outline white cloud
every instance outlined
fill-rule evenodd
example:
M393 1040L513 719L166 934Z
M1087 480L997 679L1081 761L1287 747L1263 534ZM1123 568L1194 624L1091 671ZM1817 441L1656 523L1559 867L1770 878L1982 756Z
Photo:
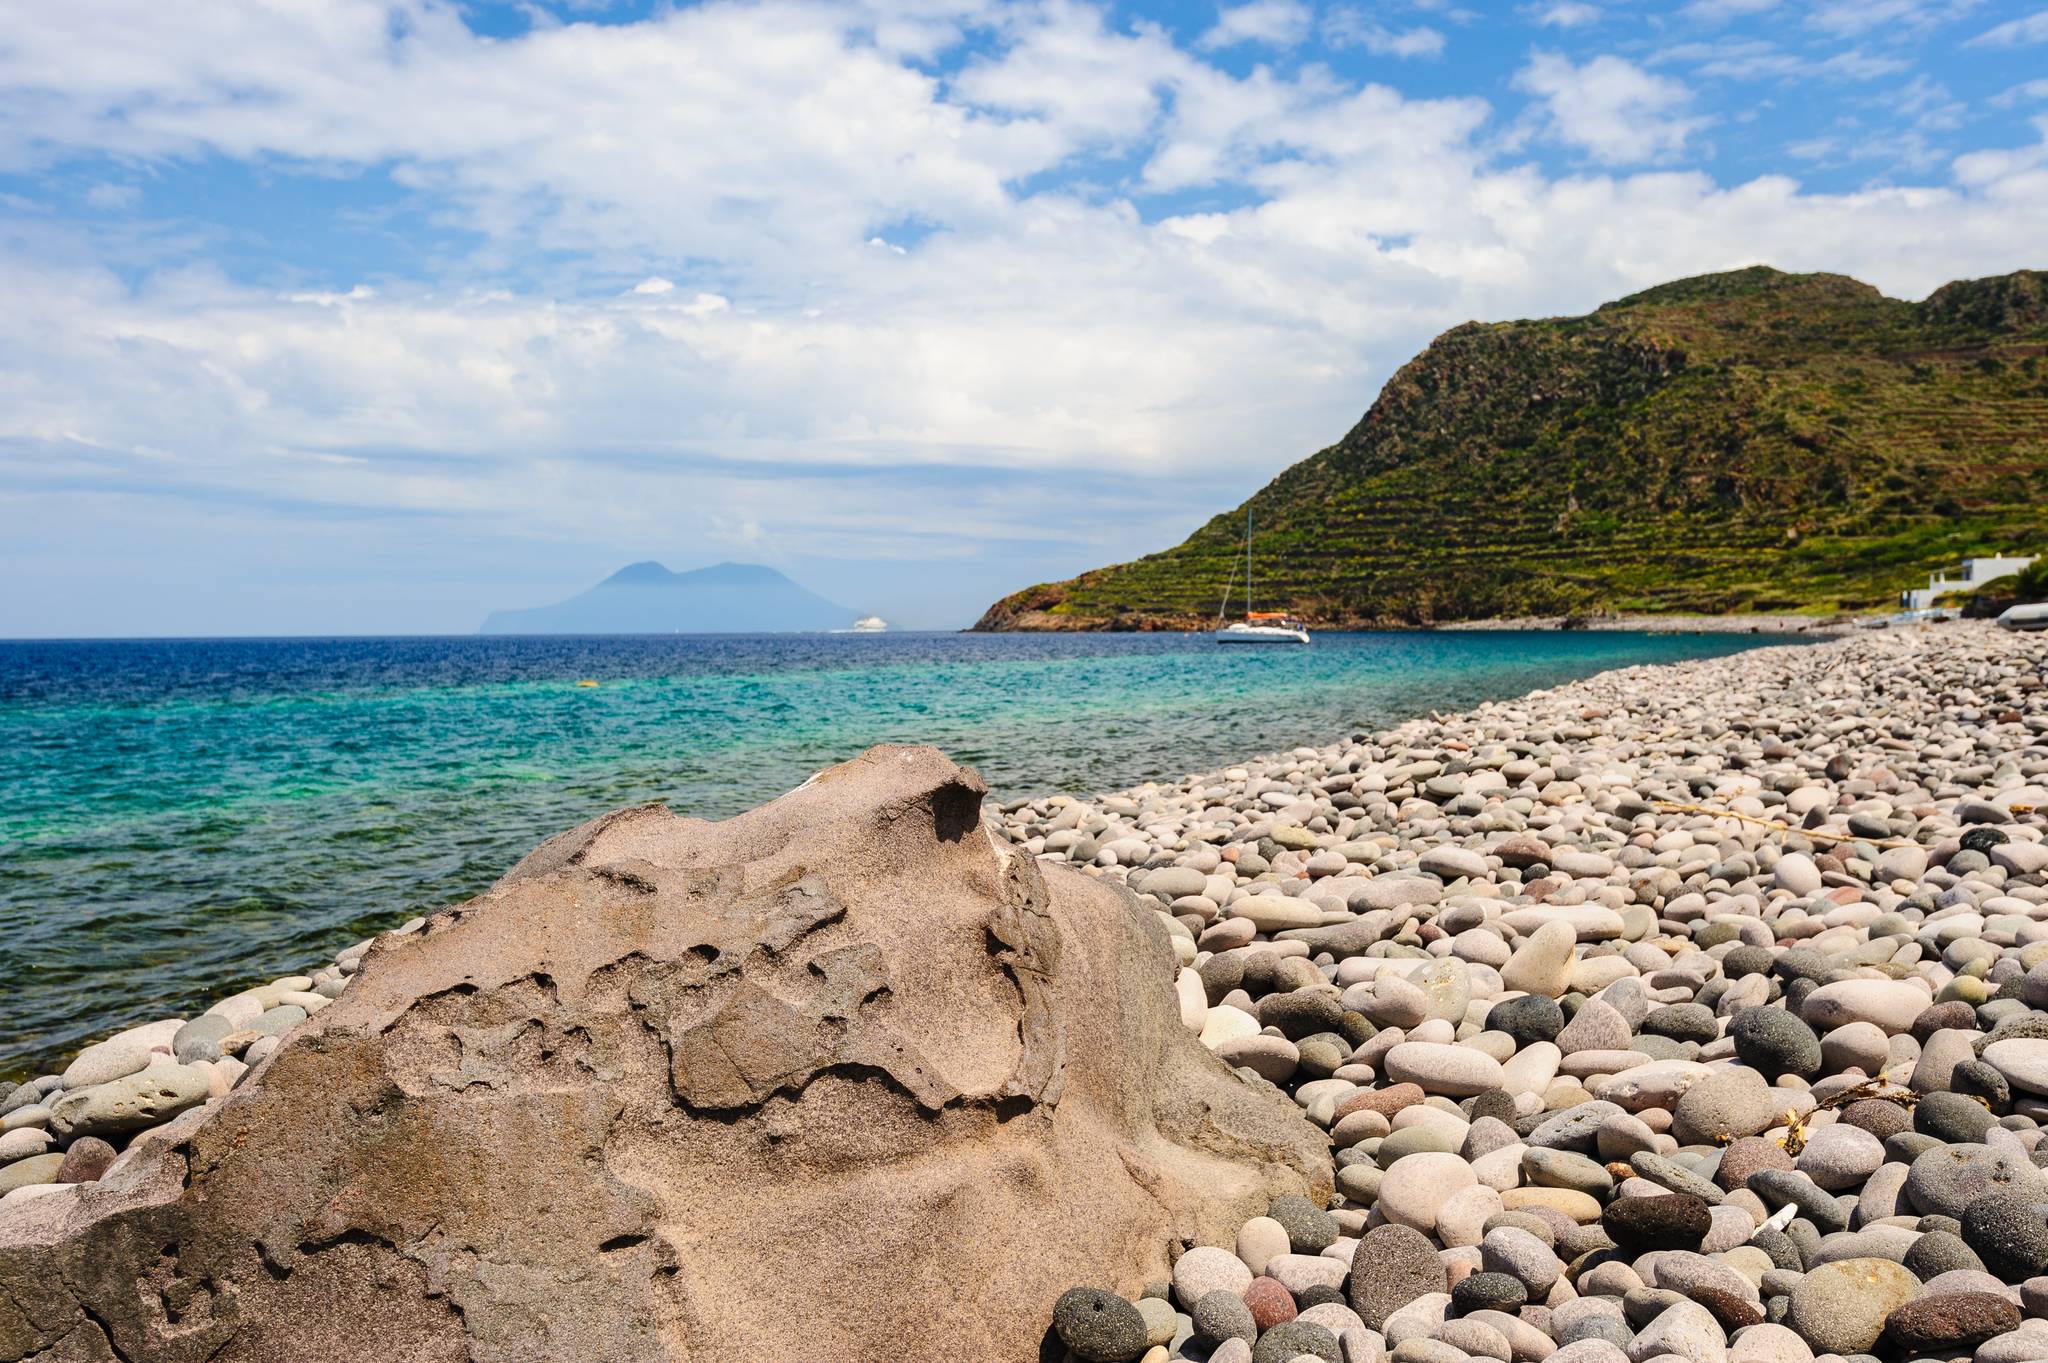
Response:
M2041 11L2000 24L1971 39L1965 46L2012 46L2048 42L2048 10Z
M573 25L485 42L430 0L169 8L142 0L71 0L0 46L0 162L27 171L108 157L166 179L224 157L275 178L387 174L440 222L478 234L477 250L361 286L352 278L260 287L228 277L204 238L154 255L21 207L0 230L0 540L120 498L263 499L362 517L434 514L523 539L599 544L717 525L873 557L968 556L988 542L1088 541L1071 568L1162 543L1355 421L1379 383L1431 336L1460 320L1568 313L1667 278L1753 262L1850 272L1903 295L2037 261L2048 204L2048 126L1915 186L1820 194L1779 176L1726 187L1695 171L1553 173L1505 154L1496 114L1481 99L1414 99L1317 68L1232 75L1154 27L1118 27L1093 7L1055 0L1002 14L964 70L941 80L916 57L963 19L957 9L722 3L672 11L620 29ZM1520 76L1549 133L1611 167L1677 157L1698 125L1683 85L1619 59L1537 55ZM1073 522L1076 481L1117 475L1195 489L1167 512L1104 498L1114 531ZM1217 203L1164 219L1142 209L1151 191L1214 192ZM906 467L951 471L913 491L869 481ZM916 28L881 44L873 34L883 8ZM535 247L572 264L534 276ZM1127 177L1090 185L1100 155Z
M1541 101L1543 128L1550 137L1579 148L1604 164L1619 165L1666 159L1682 150L1688 137L1707 121L1685 113L1692 96L1681 82L1651 73L1620 57L1601 54L1578 66L1561 53L1537 52L1515 78L1514 85Z
M1219 7L1217 23L1200 39L1200 46L1208 51L1249 43L1280 47L1291 47L1298 44L1307 36L1313 20L1313 12L1298 0L1249 0L1243 4Z
M1602 11L1597 7L1579 0L1557 0L1540 8L1535 20L1540 26L1568 29L1586 26L1598 22L1602 17Z
M1927 31L1957 19L1977 7L1979 0L1827 0L1808 9L1805 20L1811 28L1841 36L1854 36L1869 33L1917 33Z
M1322 30L1325 41L1336 47L1361 47L1375 55L1401 58L1436 57L1442 54L1447 42L1442 32L1425 24L1396 29L1374 20L1357 8L1334 9L1326 16Z

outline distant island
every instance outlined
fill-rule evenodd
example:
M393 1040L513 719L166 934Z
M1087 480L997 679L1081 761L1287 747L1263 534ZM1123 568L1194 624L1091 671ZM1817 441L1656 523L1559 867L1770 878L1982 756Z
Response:
M554 605L491 612L480 632L486 634L617 634L807 632L847 629L854 625L856 612L816 595L780 572L762 565L726 563L686 572L673 572L656 561L631 564L584 592Z
M1214 518L1174 549L1005 596L980 619L979 630L1184 629L1208 625L1234 574L1241 610L1246 512L1253 518L1257 605L1328 627L1421 626L1472 619L1636 614L1830 613L1890 608L1933 570L1967 557L2048 549L2048 274L2036 271L1948 284L1913 304L1839 274L1791 274L1759 266L1664 284L1572 318L1459 325L1394 374L1360 422L1337 443L1287 469L1245 504Z

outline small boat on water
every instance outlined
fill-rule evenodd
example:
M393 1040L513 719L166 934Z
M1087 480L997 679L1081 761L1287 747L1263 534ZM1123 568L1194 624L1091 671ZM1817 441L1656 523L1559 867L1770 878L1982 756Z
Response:
M1256 644L1309 644L1311 640L1305 624L1289 613L1273 611L1260 612L1252 609L1252 513L1247 509L1244 562L1246 577L1245 601L1246 615L1244 620L1223 624L1235 575L1235 564L1219 607L1218 625L1211 636L1219 643Z
M1310 639L1305 625L1296 618L1283 612L1248 612L1246 620L1228 624L1215 631L1214 637L1218 643L1285 643L1308 644Z
M875 615L869 615L857 619L852 628L855 633L880 633L888 631L888 624L884 619Z
M1998 616L1996 623L2002 628L2014 631L2039 631L2048 630L2048 602L2013 605Z

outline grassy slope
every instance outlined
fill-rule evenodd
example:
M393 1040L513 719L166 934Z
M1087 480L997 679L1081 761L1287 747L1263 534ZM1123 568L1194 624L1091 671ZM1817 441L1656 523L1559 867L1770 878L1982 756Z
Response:
M1293 609L1320 625L1411 624L1495 616L1605 612L1828 612L1885 607L1932 568L1970 553L2048 548L2048 275L2034 272L1950 285L1921 304L1898 302L1841 275L1789 275L1760 267L1663 285L1577 318L1458 326L1395 374L1361 422L1338 443L1291 467L1253 497L1260 607ZM1239 554L1245 507L1237 507L1165 552L1017 593L990 608L981 628L1180 628L1208 623Z

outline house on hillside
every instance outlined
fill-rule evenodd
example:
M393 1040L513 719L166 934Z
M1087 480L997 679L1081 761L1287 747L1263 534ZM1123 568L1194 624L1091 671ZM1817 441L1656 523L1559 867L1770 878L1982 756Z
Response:
M1998 556L1964 559L1959 566L1943 568L1930 575L1926 589L1907 590L1901 594L1901 605L1906 611L1930 610L1941 597L1953 594L1973 592L1993 580L2021 572L2034 562L2033 556Z

